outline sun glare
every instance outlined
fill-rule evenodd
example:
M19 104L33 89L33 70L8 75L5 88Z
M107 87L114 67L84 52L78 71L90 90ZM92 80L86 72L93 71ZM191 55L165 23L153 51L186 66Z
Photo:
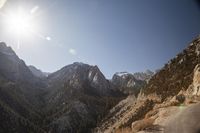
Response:
M30 16L21 11L19 12L13 13L8 15L6 19L6 23L7 27L12 33L20 35L22 34L26 34L33 29L32 24L31 26Z
M36 5L30 10L23 10L23 8L18 7L16 11L14 8L11 10L8 9L3 12L0 11L0 17L3 17L3 25L4 25L3 29L10 35L12 35L13 39L15 39L17 44L18 49L19 49L23 39L30 39L33 37L37 37L51 42L52 38L46 35L43 35L38 28L38 24L35 18L39 14L35 14L38 12L39 8L40 7Z

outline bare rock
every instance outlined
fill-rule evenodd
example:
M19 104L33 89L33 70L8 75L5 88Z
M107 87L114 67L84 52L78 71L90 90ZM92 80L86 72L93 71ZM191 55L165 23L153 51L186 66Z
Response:
M165 129L165 132L163 133L199 133L200 129L200 122L199 124L200 118L200 104L198 103L199 104L192 105L184 109L179 113L172 118L168 123Z

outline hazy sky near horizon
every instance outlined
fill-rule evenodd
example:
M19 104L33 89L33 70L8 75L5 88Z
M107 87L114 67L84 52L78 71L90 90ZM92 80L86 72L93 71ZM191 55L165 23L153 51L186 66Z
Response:
M94 65L98 65L102 72L109 78L116 72L125 71L132 72L143 71L147 69L154 70L160 68L169 60L184 49L192 39L200 33L200 8L198 0L112 0L8 0L4 6L0 11L1 14L7 14L9 11L15 13L19 8L33 16L31 23L35 26L34 31L36 32L20 36L20 42L18 37L5 29L8 28L3 24L4 17L0 15L0 29L0 40L5 42L12 47L19 56L22 59L29 65L31 64L44 71L52 72L57 70L66 65L76 62L82 62ZM21 46L17 46L19 42Z

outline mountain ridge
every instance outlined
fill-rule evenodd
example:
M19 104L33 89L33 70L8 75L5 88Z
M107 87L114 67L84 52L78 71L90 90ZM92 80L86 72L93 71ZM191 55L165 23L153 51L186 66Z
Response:
M46 77L40 78L40 76L35 75L25 63L25 62L18 57L13 50L4 43L0 43L0 111L3 112L0 116L0 131L9 133L16 132L42 132L60 133L67 132L72 133L76 132L81 133L98 133L105 132L109 133L124 129L136 132L147 130L145 126L152 127L157 125L156 130L163 130L164 126L171 128L170 124L165 123L170 122L164 119L174 117L169 114L181 111L179 109L183 104L187 109L192 104L199 101L199 97L200 93L199 89L200 85L199 75L200 65L200 37L197 37L188 47L171 60L161 69L155 74L150 71L139 73L115 73L112 80L107 80L98 67L78 62L65 66L59 70L50 74ZM165 116L162 114L168 112L172 112ZM134 92L129 93L130 89Z
M41 77L41 71L34 67L34 73L25 63L25 62L18 57L13 50L4 43L0 43L0 93L0 108L5 115L1 115L1 125L0 131L7 132L19 131L22 132L32 132L30 131L39 132L89 132L91 128L95 127L97 120L104 116L109 109L125 97L122 93L116 90L112 90L109 82L101 72L97 66L91 66L87 64L75 62L75 63L66 66L57 71L46 76ZM14 126L12 122L12 118L23 122L16 122ZM9 129L6 123L10 123L11 128ZM63 125L64 122L67 125Z

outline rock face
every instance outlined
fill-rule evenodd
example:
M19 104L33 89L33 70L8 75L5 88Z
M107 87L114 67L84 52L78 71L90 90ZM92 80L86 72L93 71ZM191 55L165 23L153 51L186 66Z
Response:
M69 86L81 90L79 91L84 91L83 85L89 85L92 89L89 91L96 93L96 95L107 95L110 90L110 86L109 82L100 71L98 67L96 66L92 66L85 64L76 62L73 64L69 65L54 73L50 75L49 75L48 79L50 86L50 88L54 88L52 87L56 86L60 87L65 86Z
M196 125L192 123L188 123L188 121L192 122L195 116L191 114L198 114L198 109L196 104L195 107L191 107L190 104L194 104L200 102L199 91L199 77L200 51L200 37L198 37L192 41L190 45L173 59L171 60L149 80L148 84L142 89L138 96L133 105L128 108L129 109L123 108L128 111L124 114L117 111L113 116L105 120L106 125L102 123L96 128L95 132L105 132L109 133L129 129L131 128L131 124L136 125L141 128L133 129L131 130L134 132L163 133L164 131L172 133L177 131L182 132L186 131L187 132L196 133L200 131L199 125ZM111 122L112 118L116 118L119 114L121 117L117 121ZM152 118L156 118L150 125L148 122L149 119L152 120ZM193 122L198 123L199 119L198 117ZM177 114L178 116L171 121L171 119ZM183 113L184 108L188 108ZM144 125L148 125L149 126L144 128ZM170 121L170 125L166 124ZM181 123L177 123L178 120ZM146 124L140 124L144 122Z
M151 78L153 74L154 73L148 70L147 72L140 72L132 74L131 73L123 72L118 73L114 74L114 76L112 78L111 82L114 88L118 90L119 90L125 94L133 94L137 95L139 93L140 89L144 87L147 83L150 78Z
M180 133L178 132L185 133L199 133L200 129L200 123L199 125L200 118L200 114L199 116L200 110L200 105L199 103L195 105L191 105L191 106L184 109L178 113L172 118L169 121L166 125L166 127L164 133Z

